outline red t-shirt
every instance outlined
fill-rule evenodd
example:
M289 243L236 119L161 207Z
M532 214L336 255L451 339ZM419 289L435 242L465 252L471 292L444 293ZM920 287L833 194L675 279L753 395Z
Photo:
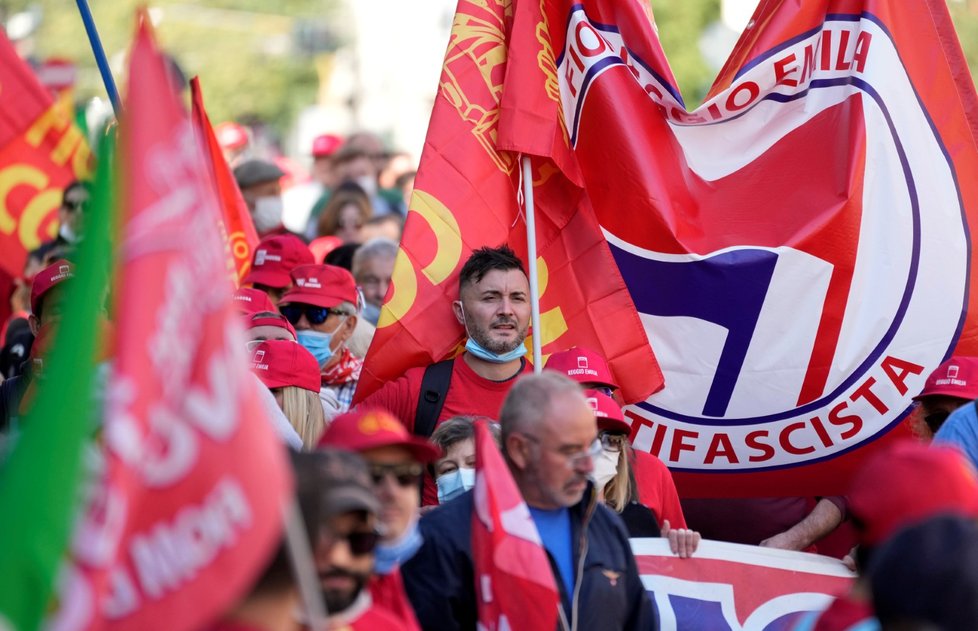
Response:
M671 473L666 465L658 457L646 452L634 451L634 471L638 494L638 501L653 511L661 528L664 520L669 520L671 529L687 527L678 495Z
M519 376L532 371L531 365L525 361L517 374L503 381L492 381L479 376L466 362L463 355L455 359L449 388L436 426L446 419L459 415L479 415L497 419L504 398ZM403 422L409 431L413 431L425 366L409 369L401 378L385 384L378 390L364 399L359 405L363 407L383 407ZM426 472L422 505L437 505L437 488L430 476Z
M407 631L422 631L413 609L405 593L402 577L399 568L395 568L393 572L386 574L373 574L368 585L371 597L375 605L380 607L397 617Z

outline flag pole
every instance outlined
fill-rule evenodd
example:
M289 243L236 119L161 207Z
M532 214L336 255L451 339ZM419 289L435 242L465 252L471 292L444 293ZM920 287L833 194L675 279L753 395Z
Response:
M527 231L528 266L531 306L532 338L532 352L534 373L539 374L542 370L541 335L539 296L539 284L537 264L537 249L535 223L535 210L530 157L523 154L521 158L523 187L525 206L525 212Z
M121 109L119 96L113 76L109 67L108 61L89 6L87 0L77 0L77 5L91 45L94 56L104 84L117 119L120 118Z
M284 508L286 546L306 616L307 627L312 631L325 631L328 613L323 602L316 578L318 574L312 559L313 554L297 499L293 493Z

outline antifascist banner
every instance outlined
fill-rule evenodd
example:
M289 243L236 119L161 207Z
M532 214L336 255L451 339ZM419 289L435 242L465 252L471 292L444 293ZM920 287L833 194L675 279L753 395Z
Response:
M238 286L250 270L253 252L259 241L251 216L220 147L205 109L198 76L191 79L192 105L192 118L196 137L200 144L211 187L216 197L215 202L221 211L221 221L219 225L224 239L229 269Z
M854 576L836 559L812 554L713 541L702 541L694 556L682 560L670 552L668 541L662 539L632 539L632 548L641 578L657 610L661 631L787 631L805 613L823 610L833 598L849 591Z
M263 566L281 533L283 503L290 484L284 450L276 437L247 375L244 338L231 303L231 285L215 227L219 214L203 181L201 157L188 116L172 87L165 64L152 39L146 16L142 16L131 54L128 91L119 137L123 169L122 233L116 294L117 352L105 399L104 443L85 514L76 528L72 564L66 571L56 629L93 629L108 624L115 629L197 629L239 599Z
M674 472L683 496L844 494L848 477L865 452L892 434L930 372L952 353L977 355L969 225L978 217L978 152L975 145L976 97L943 0L813 0L762 3L702 106L688 112L671 74L644 1L586 0L582 2L519 2L515 12L523 59L552 53L560 97L557 104L539 95L553 74L532 63L509 67L503 103L521 134L508 141L530 152L552 147L553 130L564 125L588 196L665 374L666 388L630 409L635 447L656 453Z
M452 314L451 303L458 299L458 272L473 249L507 243L529 264L536 264L540 275L541 331L531 332L540 338L545 360L551 353L577 345L591 348L605 355L627 401L642 400L661 387L662 379L642 326L573 166L541 151L531 159L537 218L538 261L526 261L526 229L521 202L520 153L498 146L504 85L515 61L507 58L513 22L511 1L478 2L461 0L457 10L391 286L360 379L356 400L361 400L387 381L400 376L407 368L429 364L453 354L464 339L464 330ZM558 97L553 55L546 69L550 97Z
M9 279L21 276L28 252L56 236L58 227L57 214L64 187L72 181L89 177L91 170L91 155L87 144L76 126L68 102L61 100L55 102L51 94L43 87L0 29L0 159L0 286L8 286ZM9 308L5 293L0 305L0 317L5 317Z
M476 476L472 522L472 545L479 628L488 631L554 629L557 625L560 601L553 573L534 521L484 420L476 422Z

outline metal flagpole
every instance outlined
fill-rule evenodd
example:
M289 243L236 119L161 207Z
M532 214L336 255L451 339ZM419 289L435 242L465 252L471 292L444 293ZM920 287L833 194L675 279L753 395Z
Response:
M77 0L77 5L96 60L97 65L117 119L121 116L121 109L119 95L104 50L90 9L87 0Z
M527 230L528 266L531 306L533 368L535 374L540 374L542 370L541 335L539 296L539 284L537 264L537 249L535 225L535 212L532 179L530 158L524 154L521 158L523 187L525 206L525 213Z

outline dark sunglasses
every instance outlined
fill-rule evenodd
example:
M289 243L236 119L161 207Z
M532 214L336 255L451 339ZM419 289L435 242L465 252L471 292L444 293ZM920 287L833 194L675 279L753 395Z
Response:
M376 531L355 531L344 534L339 534L326 531L326 539L335 542L346 540L353 555L360 556L372 553L375 549L380 539L380 534Z
M423 468L420 464L414 463L409 464L391 465L370 465L370 474L375 485L378 484L387 476L393 476L399 485L403 487L407 487L413 485L417 485L423 472Z
M63 200L63 204L64 208L72 212L77 211L84 209L87 200Z
M280 305L280 313L292 324L296 326L304 313L309 323L313 325L318 325L324 323L330 314L339 316L348 315L340 310L321 307L310 305L296 304Z

